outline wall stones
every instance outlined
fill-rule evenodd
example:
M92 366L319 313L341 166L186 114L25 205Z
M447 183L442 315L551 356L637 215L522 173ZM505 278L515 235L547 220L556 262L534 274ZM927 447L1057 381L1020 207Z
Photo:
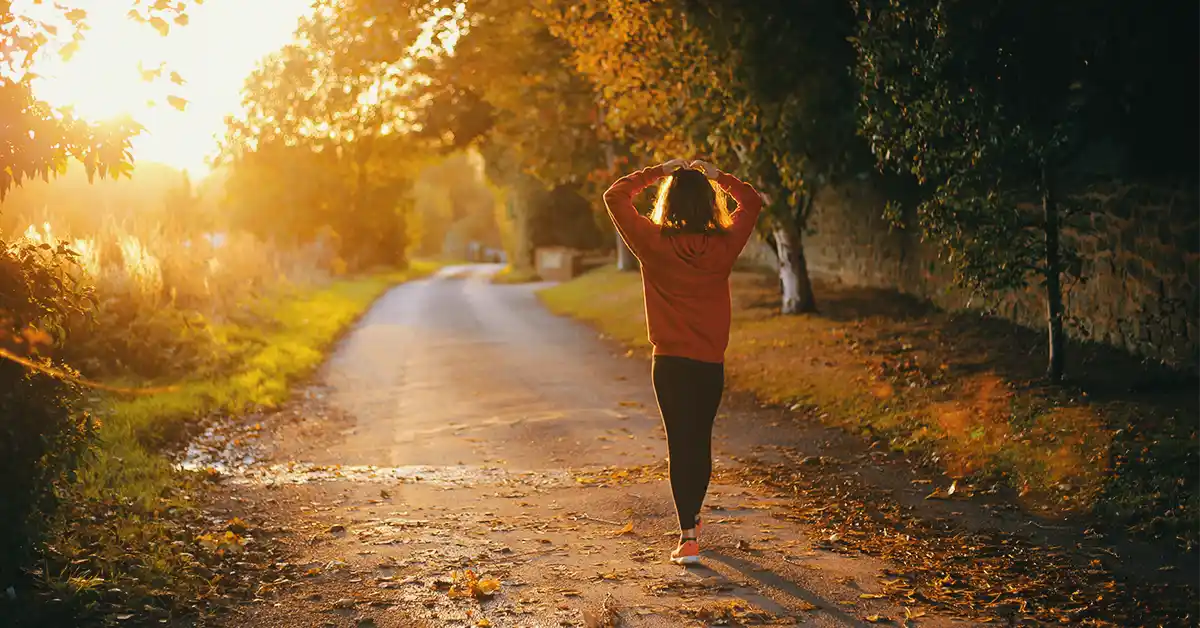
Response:
M1063 231L1063 243L1079 252L1084 282L1068 284L1064 298L1071 336L1106 343L1143 356L1194 369L1200 349L1198 320L1200 305L1200 205L1195 188L1141 185L1111 181L1089 186L1086 190L1064 196L1064 202L1088 211L1068 221L1071 226ZM884 199L867 184L825 189L818 197L805 247L810 271L815 276L855 285L889 288L924 297L949 310L968 307L966 295L952 286L952 274L937 258L937 250L913 233L894 229L882 218ZM996 313L1018 323L1038 329L1044 328L1045 300L1038 290L1006 295ZM745 255L745 261L770 264L775 260L766 244L755 241Z

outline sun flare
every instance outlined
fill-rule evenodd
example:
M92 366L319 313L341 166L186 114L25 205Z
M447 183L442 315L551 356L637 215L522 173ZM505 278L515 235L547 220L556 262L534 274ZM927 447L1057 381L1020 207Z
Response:
M167 37L127 17L128 4L85 2L88 14L86 40L68 62L55 57L38 66L41 77L35 83L36 94L54 106L72 106L78 115L94 122L128 114L147 129L132 142L135 160L163 163L199 174L207 172L206 159L215 153L217 138L223 131L223 117L239 109L241 84L259 59L290 41L298 18L308 9L311 0L274 0L270 2L240 2L236 0L212 0L189 7L187 26L172 25ZM174 97L187 101L182 112L171 104ZM172 73L177 73L179 81L172 82Z

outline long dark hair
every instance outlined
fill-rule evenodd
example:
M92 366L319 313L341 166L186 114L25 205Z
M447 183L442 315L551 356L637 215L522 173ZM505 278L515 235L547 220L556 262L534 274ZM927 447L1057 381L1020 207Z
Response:
M722 234L733 224L728 210L724 191L697 169L681 168L663 180L660 185L651 219L667 234L693 233L698 234Z

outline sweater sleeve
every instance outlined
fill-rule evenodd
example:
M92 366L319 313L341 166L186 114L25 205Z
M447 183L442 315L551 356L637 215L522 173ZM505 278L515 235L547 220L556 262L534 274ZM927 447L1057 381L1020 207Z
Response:
M649 219L637 212L632 200L644 189L664 176L661 166L652 166L627 175L617 180L603 195L606 207L613 222L626 244L634 254L640 256L640 250L644 249L647 242L659 234L661 229Z
M717 178L717 183L732 196L738 206L732 217L733 224L730 231L739 252L745 245L752 233L762 208L763 203L762 196L750 185L727 173L722 172Z

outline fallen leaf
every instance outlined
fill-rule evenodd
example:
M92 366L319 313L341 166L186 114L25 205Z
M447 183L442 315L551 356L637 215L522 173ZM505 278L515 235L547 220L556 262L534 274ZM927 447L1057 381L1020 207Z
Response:
M891 619L881 615L876 614L874 615L870 615L865 618L867 622L876 624L891 623Z
M454 572L448 593L449 597L471 597L477 599L483 599L491 597L500 589L501 584L497 579L490 577L480 577L472 570L466 570L462 573Z
M615 536L626 535L630 535L634 534L633 525L632 520L619 530L619 531L615 533Z

